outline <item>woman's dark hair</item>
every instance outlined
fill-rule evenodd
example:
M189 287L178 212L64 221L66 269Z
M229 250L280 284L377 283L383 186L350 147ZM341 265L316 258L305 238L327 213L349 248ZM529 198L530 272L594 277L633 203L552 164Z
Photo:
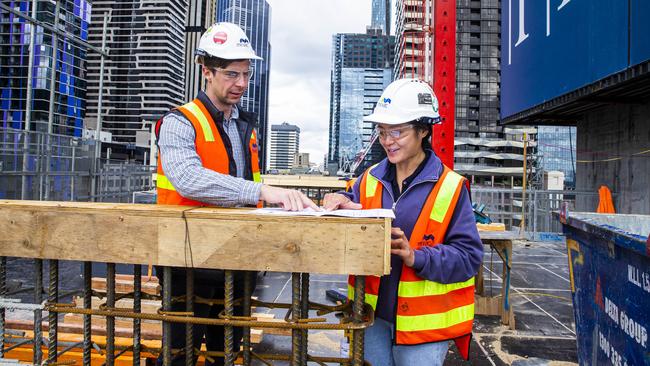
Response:
M427 133L423 139L422 138L422 142L421 146L423 150L430 149L432 149L431 141L430 140L432 128L432 126L428 124L420 123L416 121L411 123L416 131L416 132L423 131Z

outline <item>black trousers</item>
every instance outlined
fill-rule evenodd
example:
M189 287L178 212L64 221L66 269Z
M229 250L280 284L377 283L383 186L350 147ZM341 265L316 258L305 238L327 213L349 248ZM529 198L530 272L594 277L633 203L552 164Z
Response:
M224 299L224 279L225 275L223 270L217 270L195 269L194 296L208 299ZM224 351L224 327L198 324L193 326L193 341L195 349L201 349L201 344L205 341L207 351ZM186 295L186 269L172 268L171 290L173 297ZM203 304L194 302L194 313L196 317L217 318L219 314L224 308L222 304L214 305ZM186 324L182 323L171 323L171 343L172 349L184 349ZM234 285L234 298L241 298L244 294L244 272L235 272ZM234 350L238 352L243 332L242 328L234 327ZM185 366L184 352L172 357L172 366ZM177 301L172 303L171 311L178 312L186 312L185 303ZM214 362L206 361L206 366L221 366L225 363L222 357L212 357ZM162 268L155 268L161 284L165 281ZM235 315L243 316L243 307L237 305L234 310ZM254 289L256 281L256 271L252 275L252 289ZM162 366L163 358L161 353L157 361L157 366ZM199 358L195 355L194 363Z

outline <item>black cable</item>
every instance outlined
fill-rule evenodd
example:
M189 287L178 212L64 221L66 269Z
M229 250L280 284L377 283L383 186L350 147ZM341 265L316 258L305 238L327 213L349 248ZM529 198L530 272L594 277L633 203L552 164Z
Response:
M191 244L191 240L188 220L186 214L189 211L203 206L198 207L192 207L182 211L182 218L184 219L185 227L185 234L184 251L185 267L194 268L193 258L193 254ZM190 262L190 266L188 266L188 252L189 250Z

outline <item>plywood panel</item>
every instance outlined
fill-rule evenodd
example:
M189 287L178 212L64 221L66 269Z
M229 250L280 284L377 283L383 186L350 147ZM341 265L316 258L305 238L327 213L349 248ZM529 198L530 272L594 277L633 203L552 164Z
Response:
M5 200L0 203L0 255L5 256L121 263L244 270L258 270L339 274L382 275L390 272L390 220L328 217L265 216L252 214L250 209L195 208L182 206L138 205L131 204L18 201Z

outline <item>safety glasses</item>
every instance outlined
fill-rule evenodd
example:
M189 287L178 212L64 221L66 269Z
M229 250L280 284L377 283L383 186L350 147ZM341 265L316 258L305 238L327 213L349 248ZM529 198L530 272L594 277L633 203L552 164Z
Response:
M248 81L252 79L254 74L254 69L249 67L248 71L241 72L220 68L213 68L214 71L222 74L227 81L238 81L242 77L244 81Z
M378 127L375 128L381 140L386 140L389 136L394 140L398 140L405 136L405 132L415 127L411 124L398 128L390 129L386 129Z

